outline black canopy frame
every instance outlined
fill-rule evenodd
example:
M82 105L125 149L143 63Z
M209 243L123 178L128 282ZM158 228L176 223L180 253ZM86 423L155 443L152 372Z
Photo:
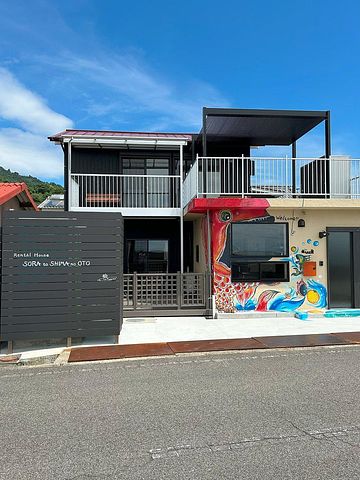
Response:
M202 140L202 148L203 156L207 156L207 150L208 142L223 142L227 140L235 140L247 142L252 146L279 145L287 146L292 145L292 157L296 159L296 141L324 121L325 158L330 158L331 152L330 111L271 110L216 108L204 107L202 127L199 135Z

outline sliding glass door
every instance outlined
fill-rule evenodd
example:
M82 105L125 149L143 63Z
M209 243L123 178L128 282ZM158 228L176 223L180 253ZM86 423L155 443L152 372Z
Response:
M169 269L168 266L168 248L169 250L168 240L159 240L137 239L132 240L128 240L126 246L127 262L126 269L128 273L167 273Z
M170 207L170 181L168 177L170 171L169 158L122 158L122 173L127 176L123 178L123 203L125 207Z

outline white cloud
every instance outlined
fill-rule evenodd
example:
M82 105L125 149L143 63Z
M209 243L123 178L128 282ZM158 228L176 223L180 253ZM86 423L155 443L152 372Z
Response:
M78 114L85 109L90 128L95 124L104 123L109 128L140 129L157 130L198 130L201 122L201 109L203 105L226 106L228 102L209 84L191 80L186 83L160 77L134 55L101 55L101 52L91 58L76 56L67 52L65 62L61 54L54 58L37 57L38 64L47 63L49 78L59 85L67 84L72 98L77 99L76 110ZM7 127L0 129L0 165L20 173L54 179L62 178L62 151L48 141L47 136L73 126L69 118L51 109L43 98L26 87L7 69L0 66L0 118Z
M123 55L95 54L90 58L75 56L69 52L56 58L42 57L38 60L55 69L55 73L71 82L72 87L77 84L80 90L86 83L93 94L87 93L88 114L99 116L108 115L118 112L122 117L124 113L137 115L137 121L139 125L145 120L148 125L150 120L144 117L151 115L156 125L160 116L165 129L174 128L199 128L201 121L201 110L203 106L228 106L229 102L213 87L205 82L190 80L181 82L163 78L153 71L146 65L132 55ZM90 89L89 85L98 87Z
M46 137L16 128L2 128L0 131L0 165L5 168L21 173L19 174L29 175L56 180L61 179L63 174L62 153L61 149L52 145Z
M29 90L20 83L9 70L0 67L0 117L17 123L22 127L29 131L43 134L47 134L60 131L72 125L71 120L64 116L51 110L46 104L45 100Z
M62 176L62 152L52 145L47 138L48 134L60 131L72 126L72 121L63 115L51 110L44 100L21 84L9 70L0 67L0 119L12 122L15 127L0 128L0 165L13 171L17 171L21 174L27 174L59 180Z

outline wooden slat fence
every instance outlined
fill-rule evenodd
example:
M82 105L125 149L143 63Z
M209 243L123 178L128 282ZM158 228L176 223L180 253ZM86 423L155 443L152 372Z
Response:
M123 221L120 213L24 212L5 212L2 227L2 273L0 339L10 341L20 339L55 338L119 334L122 322L123 296L122 288L123 244Z

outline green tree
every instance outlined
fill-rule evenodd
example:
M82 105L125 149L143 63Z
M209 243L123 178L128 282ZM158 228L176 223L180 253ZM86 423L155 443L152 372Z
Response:
M46 182L32 176L28 176L22 175L17 172L13 172L9 169L5 169L2 167L0 167L0 182L13 183L17 183L24 182L26 183L33 198L36 204L41 203L47 196L54 194L59 194L64 193L64 188L60 185L53 182Z

